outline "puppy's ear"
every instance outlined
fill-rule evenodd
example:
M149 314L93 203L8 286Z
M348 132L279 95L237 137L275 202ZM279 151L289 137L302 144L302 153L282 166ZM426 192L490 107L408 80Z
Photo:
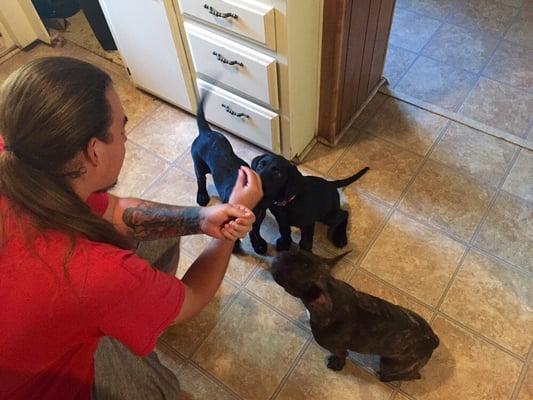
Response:
M341 260L348 254L353 250L349 250L337 256L331 258L327 258L316 255L314 255L321 263L326 265L331 269Z
M332 311L332 302L328 292L327 291L325 285L319 284L313 284L306 294L304 299L303 299L306 305L313 313L316 317L320 320L326 321L328 317Z
M300 249L299 251L306 255L317 263L317 265L326 265L330 270L342 259L353 250L349 250L337 256L330 258L323 257L308 251Z
M303 176L294 164L291 163L288 169L287 175L288 173L286 184L284 198L286 200L288 200L299 194L303 187Z
M258 164L263 156L264 155L259 155L254 158L251 163L251 169L255 171L257 167Z

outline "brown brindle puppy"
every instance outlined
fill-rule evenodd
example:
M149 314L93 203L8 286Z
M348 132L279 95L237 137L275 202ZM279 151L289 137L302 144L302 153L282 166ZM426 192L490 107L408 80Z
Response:
M290 294L301 299L310 314L310 324L315 341L332 353L327 360L327 367L334 370L341 370L344 366L348 350L360 353L380 355L380 366L377 376L381 381L408 380L421 378L419 371L429 360L433 351L439 344L439 339L425 320L414 312L371 295L356 290L345 282L335 279L331 274L331 269L345 254L329 260L301 250L297 252L283 252L274 258L271 269L274 280Z

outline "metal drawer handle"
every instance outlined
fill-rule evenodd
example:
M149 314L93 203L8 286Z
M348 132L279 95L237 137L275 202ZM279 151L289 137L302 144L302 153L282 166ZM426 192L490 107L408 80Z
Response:
M224 108L227 113L229 113L229 114L239 118L249 118L251 117L247 114L243 113L238 113L232 110L229 106L225 104L221 104L222 108Z
M238 19L238 15L234 13L222 13L218 11L214 8L213 7L208 5L209 4L204 4L204 8L208 10L209 13L216 17L221 18L225 18L223 19L229 18Z
M212 54L217 57L217 60L225 64L232 65L238 65L242 67L244 67L244 64L241 62L234 60L231 61L226 58L221 54L215 51L213 51Z

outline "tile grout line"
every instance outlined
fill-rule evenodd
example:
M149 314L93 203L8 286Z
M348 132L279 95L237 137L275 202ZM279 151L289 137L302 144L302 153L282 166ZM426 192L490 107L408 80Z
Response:
M456 167L446 164L439 160L429 157L429 161L445 168L451 170L459 175L472 182L474 182L484 186L489 186L494 189L496 189L497 185L487 182L483 181L479 178L472 175L468 175L463 171ZM368 135L381 140L402 150L402 151L421 158L421 162L425 162L424 161L426 157L409 149L405 148L398 144L391 141L387 138L379 136L368 131L363 129L364 133ZM359 190L375 198L380 200L383 204L391 206L394 204L390 203L383 199L381 199L363 189L364 188L359 188ZM443 135L445 136L447 132Z
M194 348L190 355L186 356L180 353L170 345L167 341L163 339L163 341L169 347L177 354L184 358L188 361L192 360L194 356L199 349L205 342L215 329L217 324L222 321L225 315L233 304L241 292L243 287L241 287L229 277L225 277L224 279L229 279L229 284L233 285L237 289L235 292L221 309L215 324L209 331L207 335L201 340L198 343ZM190 252L180 246L180 251L186 254L193 259L197 258Z
M375 280L383 286L402 295L412 302L424 308L431 310L432 312L436 312L435 306L426 303L413 295L398 287L369 271L361 267L357 267L357 271L355 271L354 275L358 272L371 278Z
M507 167L506 173L501 178L499 184L476 227L469 240L466 245L464 253L454 273L450 279L446 288L440 298L431 321L433 323L437 316L443 317L455 322L464 328L467 327L470 332L474 333L475 336L483 338L502 350L515 357L518 355L507 349L492 339L487 337L473 328L469 328L444 312L441 308L449 292L455 281L456 277L461 269L468 254L470 254L474 248L473 245L496 200L507 177L512 169L520 151L521 150L517 149ZM522 360L523 356L518 358Z
M430 323L433 323L439 314L440 309L442 305L448 296L448 293L453 285L456 277L459 273L467 256L471 249L467 246L464 247L463 253L453 272L437 302L433 311L433 315L431 318Z
M398 389L398 393L405 397L409 400L417 400L417 399L408 393L403 389L401 388L401 384L400 387Z
M470 240L466 241L465 251L457 267L439 301L436 308L436 313L440 312L440 308L444 302L450 289L454 282L467 256L471 251L479 233L493 206L507 177L511 170L518 156L519 149L516 149L510 162L508 163L506 171L502 176L495 190L474 230L470 236Z
M511 133L489 125L454 111L451 111L440 106L419 99L413 96L400 92L395 89L380 89L380 93L414 106L428 112L445 118L493 137L500 139L517 146L523 148L533 151L533 141L529 141L524 138Z
M265 262L266 264L266 261L257 256L253 255L248 255L253 258L255 262L253 265L253 269L243 281L239 282L230 276L226 273L223 279L227 279L232 284L237 287L238 291L244 288L262 268L258 263ZM185 248L180 247L180 251L182 251L187 254L190 258L195 259L200 255L195 255L189 250ZM238 254L231 254L234 256L238 256Z
M473 72L473 71L458 67L454 65L438 59L428 56L424 56L438 62L440 62L456 69L461 69L466 72L476 75L477 78L484 78L501 84L509 87L529 94L533 94L532 90L524 89L524 88L491 76L483 74L485 70L494 59L497 52L500 48L503 42L508 43L515 46L525 48L514 42L501 38L496 46L483 64L481 68L480 72Z
M144 190L140 193L139 198L143 198L155 187L170 173L169 171L171 170L172 166L168 164L166 164L166 166L162 173L157 176L151 183L146 186Z
M446 66L465 72L469 74L475 75L476 81L473 87L468 92L465 99L475 87L480 78L484 78L523 92L530 94L533 94L533 92L531 91L504 81L483 74L483 72L473 72L472 70L466 69L450 63L425 54L420 54L420 57L424 57L436 62L440 63ZM505 41L510 43L514 45L518 45L516 43L507 41L502 39L496 46L481 67L481 71L484 71L493 59L495 54L500 47L501 43Z
M272 304L271 304L265 299L258 295L254 293L248 288L242 288L242 292L247 295L253 298L259 302L264 305L279 316L285 319L293 325L302 330L307 334L311 333L310 327L307 326L298 320L294 319L284 312Z
M445 20L451 12L451 11L444 17L437 16L426 14L418 10L410 8L403 7L397 4L396 5L394 11L395 13L397 9L399 9L405 11L427 18L439 21L440 22L446 22Z
M432 225L420 219L416 216L409 214L399 209L395 211L411 219L429 229L436 231L446 237L453 240L466 247L468 244L468 242L453 234L440 227ZM533 272L531 272L525 267L520 266L498 256L493 254L474 244L470 247L475 250L479 253L493 259L497 260L501 263L505 264L509 269L512 269L521 274L529 277L533 277ZM505 191L503 191L507 194L519 200L525 201Z
M516 381L510 400L516 400L525 384L525 380L528 372L533 367L529 364L533 355L533 343L532 343L525 361L522 366L521 370L520 370L517 382Z
M456 266L454 271L450 277L445 288L435 306L433 314L430 320L431 325L433 323L439 314L439 311L447 296L449 291L453 285L455 281L455 279L463 265L464 261L469 253L471 249L467 246L464 247L463 253Z
M411 9L400 7L395 7L397 8L417 14L423 17L430 18L442 23L426 42L419 51L408 49L397 44L390 44L393 46L401 49L438 62L448 66L474 75L478 78L482 76L482 72L490 62L503 41L506 41L520 46L519 44L504 38L511 26L519 19L519 12L521 8L508 5L506 5L517 10L517 13L511 18L508 26L500 33L496 33L492 31L484 31L478 28L468 29L464 27L453 23L448 20L453 11L451 11L444 17L435 17L427 15ZM491 53L477 72L475 72L433 57L424 53L425 49L434 38L444 25L449 25L463 30L469 33L474 33L485 37L489 36L497 39L497 43ZM507 83L495 79L492 79L497 82L505 84ZM506 84L510 86L515 87L514 85Z
M404 72L400 74L396 81L392 86L389 81L386 77L387 80L384 86L390 87L391 88L395 88L400 82L407 74L416 62L421 56L420 54L412 52L415 56L413 60L407 67ZM394 45L393 46L405 51L409 51ZM387 51L388 53L388 48Z
M305 353L310 346L313 340L314 340L312 335L310 335L291 364L291 365L284 376L282 378L272 394L269 398L269 400L275 400L280 393L292 374L299 364Z
M416 169L413 171L413 175L407 183L400 195L394 204L389 211L382 222L379 226L364 250L357 259L355 266L361 267L362 263L377 240L390 220L395 211L396 211L410 189L413 183L419 175L427 161L432 150L439 142L450 126L448 121L441 129L439 134Z
M440 24L438 27L428 39L420 49L418 52L419 56L425 57L424 52L424 51L429 45L437 36L441 31L445 25L447 23L444 21L440 21L439 20Z
M197 364L193 360L189 360L183 365L182 369L188 366L195 369L197 372L213 384L220 388L225 390L236 400L248 400L243 398L234 390L226 384L211 373L211 372L204 369ZM189 400L187 398L183 400ZM181 398L176 399L180 400Z
M181 353L176 349L165 339L161 337L161 342L163 343L176 354L181 357L186 361L191 361L199 349L206 341L211 335L219 321L221 321L226 313L227 313L231 305L233 304L240 293L238 289L230 298L224 306L220 309L219 317L213 327L209 330L208 334L195 345L191 354L187 356Z
M365 248L352 263L355 267L361 267L361 263L362 263L388 223L390 219L409 190L412 184L421 171L427 160L431 151L438 143L450 126L450 121L441 128L441 131L420 163L414 171L412 176L404 188L399 197L392 206L385 202L387 208L389 209L385 217L372 236L369 242L365 247ZM330 172L336 168L340 162L341 155L333 164L326 175L329 178L331 178ZM346 151L354 145L355 145L355 141L345 150ZM376 111L376 114L384 104L383 102ZM355 271L353 271L350 277L355 275ZM366 125L375 115L364 124ZM362 130L366 132L363 127Z
M486 336L478 332L474 329L450 316L441 311L437 311L437 316L451 323L460 327L460 328L479 340L480 340L486 344L490 345L512 357L512 358L523 363L526 361L526 357L522 355L518 354L498 343L493 339Z
M493 58L496 52L500 47L502 42L505 40L505 36L509 30L518 19L519 21L520 11L524 6L524 2L520 8L513 7L516 11L513 17L509 20L509 24L499 36L498 43L489 57L481 69L476 75L476 82L468 92L459 105L455 107L452 112L457 113L462 107L471 93L477 85L481 77L487 78L481 74L482 72ZM418 54L417 60L421 56L437 61L454 68L458 68L457 67L425 55L423 54L423 50L430 42L433 38L433 35L420 51ZM495 82L532 94L525 89L518 88L511 84L502 82L492 78ZM394 86L396 86L412 67L412 63ZM522 138L528 134L527 129L524 135L524 132L520 137ZM393 46L408 50L400 46L393 44ZM471 73L473 72L462 69L463 70ZM445 20L444 23L450 23ZM438 32L441 28L439 26ZM491 35L495 36L497 35L493 34ZM458 25L450 24L456 26Z
M521 151L518 147L515 151L509 163L505 172L502 176L490 201L480 221L477 226L477 228L474 232L469 242L469 245L472 246L477 240L480 231L483 225L488 217L490 211L494 205L500 194L506 181L515 165L519 157Z
M127 142L131 143L136 146L145 151L159 160L164 162L170 166L172 163L158 153L148 148L134 140L128 137Z
M490 56L477 74L475 83L461 102L453 111L458 114L463 115L461 111L475 88L477 88L482 78L487 79L481 74L489 64L489 63L494 57L497 51L500 47L508 31L517 19L519 12L521 8L520 7L515 9L516 11L514 16L509 20L509 24L502 32L499 38L498 43Z
M526 141L533 142L533 117L528 127L524 138Z
M163 161L170 166L175 166L176 161L187 152L188 149L183 151L184 152L179 153L173 161L171 161L167 159L158 153L139 143L134 139L128 137L128 142L130 142L134 144L162 161Z
M190 364L195 368L213 383L214 383L223 388L237 399L240 400L246 400L241 397L235 390L223 381L194 361L195 360L189 359L186 364Z

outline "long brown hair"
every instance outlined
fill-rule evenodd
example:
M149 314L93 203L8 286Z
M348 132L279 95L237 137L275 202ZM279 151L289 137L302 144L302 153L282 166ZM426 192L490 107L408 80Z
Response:
M36 60L20 68L8 77L0 90L0 131L7 149L0 156L0 194L9 199L11 205L27 213L40 231L50 229L63 232L69 235L73 247L76 236L81 235L93 241L109 243L122 248L129 248L129 241L116 230L112 224L94 214L90 209L73 191L70 181L85 173L80 165L72 165L77 155L85 151L89 140L94 137L107 143L113 139L108 132L112 117L110 106L106 98L106 91L112 84L110 76L99 68L77 59L62 57L49 57Z

